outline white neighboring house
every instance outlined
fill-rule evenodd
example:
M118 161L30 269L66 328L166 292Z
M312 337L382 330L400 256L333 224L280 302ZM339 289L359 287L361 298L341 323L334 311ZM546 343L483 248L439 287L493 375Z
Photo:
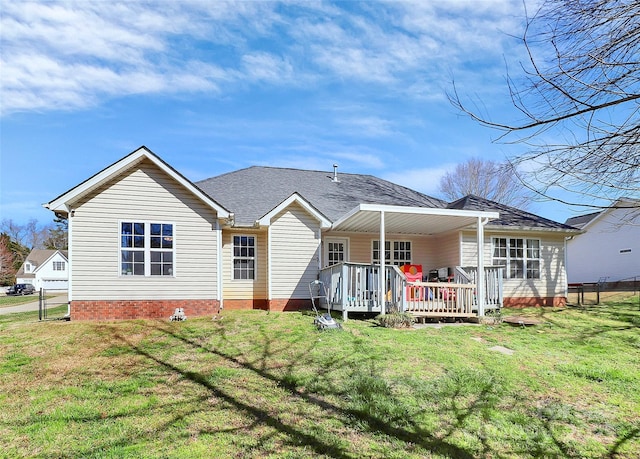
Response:
M567 274L569 283L586 283L604 281L610 282L640 278L640 199L621 198L605 210L567 219L566 224L580 229L584 232L569 240L567 244Z
M38 290L42 288L46 290L68 290L69 268L68 255L67 251L39 249L34 249L28 256L16 275L16 283L26 283L34 285L35 289Z

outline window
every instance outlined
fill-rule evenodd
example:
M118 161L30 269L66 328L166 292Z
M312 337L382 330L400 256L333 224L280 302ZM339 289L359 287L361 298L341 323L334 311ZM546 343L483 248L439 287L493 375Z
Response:
M255 280L255 257L256 253L255 236L238 235L233 237L233 279L240 280Z
M412 257L411 250L411 241L385 241L385 263L387 264L398 265L411 264ZM373 263L380 263L380 242L374 239L372 247L372 257Z
M540 279L540 241L536 239L508 238L493 238L493 265L505 265L504 277L511 279Z
M174 243L173 224L149 222L121 222L120 236L121 270L121 275L150 276L173 276L174 270Z
M54 261L53 264L53 270L56 271L65 271L66 268L65 267L66 263L62 261Z
M329 266L339 263L343 262L345 258L345 245L346 245L344 241L336 241L332 242L327 242L327 260Z

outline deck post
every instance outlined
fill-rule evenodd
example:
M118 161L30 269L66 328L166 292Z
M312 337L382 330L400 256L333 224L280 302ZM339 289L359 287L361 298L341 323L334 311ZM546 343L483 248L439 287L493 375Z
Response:
M386 251L385 228L385 214L384 210L380 210L380 227L379 258L380 262L379 281L379 289L378 300L380 304L381 314L386 314L386 269L385 265L386 259Z
M343 316L343 320L346 321L348 318L348 310L347 312L349 302L348 293L349 279L348 275L349 271L349 267L346 263L342 263L341 268L340 288L341 296L341 304Z
M485 281L486 275L484 265L484 225L488 220L478 217L477 220L477 260L478 270L476 278L476 289L478 312L478 317L483 317L485 314Z

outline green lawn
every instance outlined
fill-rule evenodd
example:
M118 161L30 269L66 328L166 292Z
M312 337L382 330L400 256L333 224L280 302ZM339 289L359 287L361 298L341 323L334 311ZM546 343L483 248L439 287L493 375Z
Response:
M350 320L343 331L318 332L312 326L312 316L302 313L268 313L261 311L228 311L221 320L189 319L185 322L139 321L89 323L52 321L37 322L37 312L0 316L0 457L50 457L305 458L326 457L349 458L507 458L514 457L577 458L638 458L640 454L640 311L638 297L590 308L534 309L506 312L532 315L546 323L521 329L507 324L395 330L378 327L372 320ZM496 345L513 350L513 356L490 350Z
M16 306L22 304L35 302L39 301L39 297L38 293L30 295L18 296L0 296L0 308L5 307Z

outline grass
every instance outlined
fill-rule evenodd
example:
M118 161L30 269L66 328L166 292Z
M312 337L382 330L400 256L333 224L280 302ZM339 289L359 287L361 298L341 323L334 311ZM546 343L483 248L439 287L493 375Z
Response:
M261 311L227 311L221 320L190 319L185 322L152 321L86 322L38 322L35 312L0 316L0 457L126 457L353 458L446 458L504 457L635 458L640 455L640 316L637 297L588 308L538 309L505 312L538 317L545 324L524 328L507 325L430 328L397 330L380 327L372 320L350 320L343 331L318 332L312 325L312 316L304 313L268 313ZM511 356L490 350L496 344L515 351Z
M37 293L36 294L20 296L0 296L0 308L5 307L15 306L28 303L36 302L40 299ZM51 296L46 297L50 298Z

